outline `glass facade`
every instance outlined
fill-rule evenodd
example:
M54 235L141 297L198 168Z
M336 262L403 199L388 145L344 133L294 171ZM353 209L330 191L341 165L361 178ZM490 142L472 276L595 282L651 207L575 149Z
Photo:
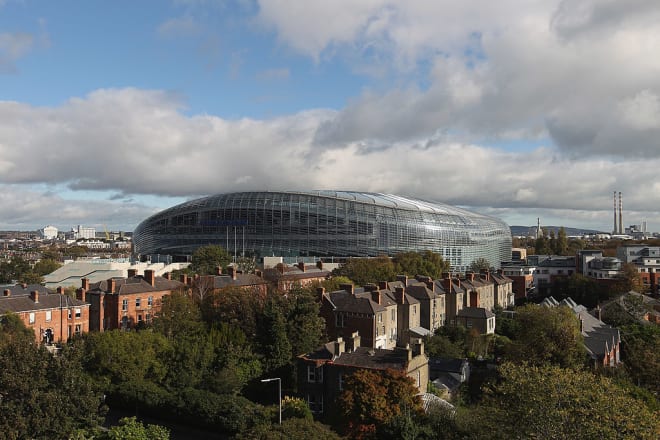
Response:
M190 201L155 214L138 225L133 236L135 253L142 255L189 255L198 247L210 244L221 245L234 255L300 257L335 257L393 255L400 252L429 250L441 254L451 265L453 269L463 271L477 258L486 258L494 268L511 259L511 236L509 227L501 220L443 204L387 194L325 191L304 192L249 192L220 194Z

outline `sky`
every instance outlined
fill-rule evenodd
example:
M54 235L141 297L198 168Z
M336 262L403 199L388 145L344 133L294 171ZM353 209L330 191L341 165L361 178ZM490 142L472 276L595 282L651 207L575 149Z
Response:
M51 224L65 231L78 224L129 232L150 215L191 198L234 191L327 189L392 193L443 202L501 218L511 225L551 225L612 231L614 191L623 193L623 225L647 223L649 231L660 231L660 3L656 0L405 0L169 0L62 1L0 0L0 229L32 230Z

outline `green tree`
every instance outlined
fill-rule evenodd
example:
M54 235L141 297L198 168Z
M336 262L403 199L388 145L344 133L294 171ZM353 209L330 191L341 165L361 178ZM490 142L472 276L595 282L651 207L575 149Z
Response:
M351 438L377 438L378 427L385 426L407 409L418 413L421 409L421 401L413 380L405 374L394 370L378 371L359 369L347 377L344 384L344 390L338 398L337 408L341 411L342 421L341 425Z
M529 304L522 307L517 308L515 318L518 325L511 339L510 351L506 354L507 358L519 362L528 362L535 365L540 365L548 363L567 368L578 368L585 364L586 355L578 319L570 308L561 306L557 307L545 307L533 304Z
M98 411L101 400L101 396L94 388L85 374L76 353L65 351L58 357L54 357L41 346L35 344L33 332L25 327L15 315L4 315L0 327L0 439L37 438L43 439L56 438L66 438L77 430L96 427L101 419Z
M199 306L189 297L185 294L180 292L173 292L169 295L163 297L161 309L158 315L154 318L153 325L154 330L171 340L182 337L189 338L196 338L205 332L204 324Z
M479 257L470 264L470 266L469 270L473 272L478 273L482 270L488 270L492 267L489 261L482 257Z
M556 241L555 242L555 246L554 250L555 254L560 255L568 255L568 241L566 232L563 226L559 228Z
M119 424L111 427L106 434L106 438L109 440L170 440L170 433L167 428L157 425L149 424L145 426L142 422L140 422L134 417L120 419Z
M231 256L222 246L216 245L209 245L207 246L203 246L195 250L192 255L192 262L190 266L193 271L194 272L200 275L209 275L216 274L218 267L226 268L231 261Z
M621 277L619 285L617 287L618 293L633 291L640 293L644 293L645 288L640 275L635 265L630 263L626 263L622 265L621 273Z
M285 316L274 298L270 298L266 303L263 311L257 323L257 333L258 351L263 357L264 371L271 371L289 363L291 359L292 348L287 335L287 325Z
M301 354L308 353L317 348L322 341L325 329L325 322L323 318L319 316L320 303L316 301L314 293L302 288L293 288L284 298L286 311L287 335L291 345L292 351L292 359Z
M660 327L651 325L635 324L625 326L621 329L621 333L623 341L624 363L626 370L634 383L651 391L657 396L660 395Z
M340 440L342 437L330 430L327 426L313 420L305 418L291 418L283 420L281 425L277 424L260 424L245 432L239 434L236 438L239 440L306 440L312 439L317 440Z
M590 439L656 439L660 433L660 414L649 411L644 404L631 397L608 378L594 375L587 371L566 370L556 366L535 366L506 363L499 368L500 379L487 390L481 403L461 421L467 428L469 438L492 438L499 439L522 438L563 439L569 438Z
M43 258L34 265L33 272L41 276L49 274L61 267L61 265L58 261L50 259L45 259Z
M348 260L340 267L333 271L333 275L345 276L351 280L356 284L360 286L370 283L377 283L380 281L393 281L397 276L395 265L389 257L385 256L371 258L352 258Z
M449 271L449 266L448 262L444 261L441 255L428 250L421 252L406 252L400 253L394 256L395 269L397 274L404 274L411 277L418 275L429 276L435 279L441 277L443 272Z

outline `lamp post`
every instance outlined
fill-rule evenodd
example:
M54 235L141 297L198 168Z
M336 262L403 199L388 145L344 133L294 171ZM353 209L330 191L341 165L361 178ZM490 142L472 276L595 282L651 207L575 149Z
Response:
M277 377L279 378L272 378L262 379L261 382L265 382L278 381L278 397L279 417L279 423L281 426L282 420L282 410L281 389L281 378Z

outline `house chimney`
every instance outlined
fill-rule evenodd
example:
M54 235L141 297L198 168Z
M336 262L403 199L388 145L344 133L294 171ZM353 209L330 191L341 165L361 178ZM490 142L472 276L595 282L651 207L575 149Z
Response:
M82 278L81 281L81 287L86 290L89 290L90 284L90 280L87 278Z
M376 284L370 283L363 286L365 292L372 292L378 290L378 286Z
M481 269L480 272L481 277L486 281L490 281L490 271L487 269Z
M305 271L305 263L301 261L302 262L298 262L297 267L298 265L299 270L304 273Z
M474 276L475 276L474 272L466 272L465 276L466 280L466 281L473 282L474 280Z
M222 266L218 266L216 269L216 275L220 276L221 275L222 275L223 270Z
M339 356L343 353L345 352L345 342L344 342L342 337L338 337L334 344L334 356Z
M408 362L412 361L413 357L413 348L409 345L411 344L406 344L407 356L407 358Z
M497 274L501 276L502 274L503 276L503 269L499 268L501 269L497 269Z
M318 299L322 299L325 294L325 288L323 287L317 287L316 290L316 292Z
M64 294L64 288L62 286L58 286L56 289L56 293L61 295Z
M600 321L602 321L602 316L600 304L598 304L596 310L595 309L596 314L596 318Z
M320 260L316 262L316 266L319 270L323 270L323 261Z
M425 283L427 288L433 293L435 293L435 284L433 280L429 277L427 282Z
M402 282L405 288L406 285L407 286L408 277L405 275L397 275L396 278L396 280Z
M3 296L7 297L11 296L11 291L8 289L4 289Z
M30 292L30 297L35 303L39 303L39 292L35 290Z
M144 278L152 287L155 286L155 274L154 270L145 270L144 273Z
M452 279L448 277L444 278L444 276L442 280L443 287L446 293L451 293L452 291Z
M347 283L343 283L339 285L340 289L344 290L349 293L353 295L354 293L354 285L352 284Z
M388 285L387 281L379 281L378 284L378 288L381 290L386 290L388 289Z
M371 291L371 296L373 301L379 304L381 304L381 294L380 290L376 289Z
M167 272L163 274L163 276L165 279L170 280L172 279L172 275L171 272Z
M395 299L397 303L401 304L405 303L405 288L401 287L396 287L395 290Z
M422 339L420 338L415 338L413 341L413 355L415 356L419 356L424 355L424 344Z
M236 280L237 278L237 271L235 267L231 266L230 266L226 269L228 269L228 273L232 280Z
M480 307L480 303L479 292L475 290L471 290L473 291L470 291L470 307L476 307L476 308Z
M187 284L188 279L187 274L183 273L181 274L180 275L180 282L185 285Z
M21 285L23 289L27 289L28 285L29 284L23 283Z
M115 293L115 290L116 284L114 279L108 279L107 282L107 289L108 293Z
M353 351L360 347L361 342L361 338L358 331L352 333L350 341L348 341L350 345L350 350Z
M79 288L76 292L76 298L84 302L86 301L86 290L82 288Z
M127 278L132 278L137 276L137 269L131 268L133 269L128 269L127 274Z

